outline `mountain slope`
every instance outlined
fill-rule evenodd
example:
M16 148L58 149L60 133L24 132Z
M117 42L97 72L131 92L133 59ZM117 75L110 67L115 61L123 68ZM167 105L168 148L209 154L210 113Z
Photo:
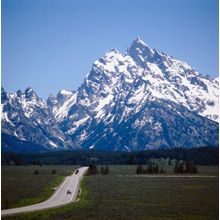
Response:
M168 148L177 147L208 146L217 146L218 142L218 127L216 123L188 110L187 109L172 102L163 100L154 100L146 103L139 111L132 114L125 120L121 120L121 116L123 113L123 108L119 105L112 109L112 113L117 112L114 118L111 118L104 122L91 121L90 126L82 128L90 135L83 140L82 144L83 148L90 148L110 150L125 150L130 151L148 149Z
M159 147L171 147L184 146L189 147L202 145L218 145L218 124L208 119L218 121L218 84L213 80L203 77L187 64L149 47L138 38L134 41L129 49L123 54L116 50L112 50L105 54L105 56L94 62L90 72L75 94L74 100L69 104L70 108L65 112L69 112L59 121L62 130L69 135L81 145L86 148L93 148L96 146L100 149L104 148L114 150L129 150ZM176 111L175 119L176 125L168 113L168 108L163 109L162 115L168 115L164 119L166 126L173 129L166 132L164 128L158 135L159 139L154 141L146 135L143 141L130 136L128 132L138 133L137 129L132 129L133 124L128 125L129 129L125 129L124 124L133 118L140 117L139 122L144 125L138 129L147 134L152 129L146 121L153 120L155 124L160 123L159 115L148 115L148 117L141 116L140 111L147 112L151 112L151 107L162 103L166 106L168 102L180 112L187 112L183 124L179 125L178 120L182 121L182 115ZM128 142L121 144L122 135L117 136L117 129L125 131L130 138ZM185 140L173 141L169 141L165 133L169 132L172 137L171 140L182 136ZM187 130L196 130L195 133L184 134L181 125ZM196 117L194 124L187 122ZM139 144L130 144L135 140ZM179 131L174 133L176 126ZM210 137L213 131L214 139ZM97 141L103 144L97 145ZM148 106L149 102L154 104ZM201 119L200 115L206 117Z
M66 149L80 147L88 149L122 150L127 151L160 148L183 147L212 146L218 146L218 131L219 85L216 80L209 79L202 76L186 63L150 47L137 37L123 55L115 49L108 52L101 58L95 61L90 72L76 91L61 90L56 97L50 96L47 101L42 100L29 88L24 94L19 91L15 94L8 94L3 90L2 95L2 126L2 130L5 134L9 134L45 147L45 149Z
M38 97L36 93L30 88L27 88L23 94L20 90L17 93L9 94L2 88L1 94L2 106L2 133L7 134L8 139L13 139L15 143L17 139L25 143L25 141L34 145L39 145L37 149L42 148L41 151L45 150L68 149L74 147L73 141L69 138L61 131L48 108L46 102ZM5 141L5 144L3 144L3 148L8 146ZM15 136L14 140L13 137L9 138L11 136ZM23 147L26 144L22 144ZM3 139L6 140L6 138Z

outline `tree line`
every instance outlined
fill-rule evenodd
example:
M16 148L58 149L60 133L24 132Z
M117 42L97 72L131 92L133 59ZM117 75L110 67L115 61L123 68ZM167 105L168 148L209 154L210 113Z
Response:
M200 147L198 148L189 148L191 149L181 148L167 149L151 150L131 152L118 152L96 151L92 150L62 151L41 153L25 154L18 153L2 152L2 165L42 165L84 165L88 166L91 162L91 161L95 161L98 166L103 164L110 165L131 165L146 164L149 160L153 158L157 159L162 158L169 158L169 160L186 161L194 161L198 165L219 165L219 149L211 147Z
M163 167L162 165L160 168L158 164L154 165L152 164L148 164L146 168L145 168L141 165L138 166L136 170L136 174L146 174L161 173L166 173L166 172Z
M186 162L180 161L176 161L173 171L173 173L198 173L197 167L196 166L194 162L195 161L184 161ZM166 173L166 172L163 167L164 166L159 166L157 162L156 164L151 162L145 167L141 164L136 168L136 174L147 174L162 173ZM168 165L171 166L170 159Z
M187 161L183 162L177 161L174 167L174 173L197 173L198 171L196 166L194 162L195 161Z
M91 175L95 175L100 173L102 175L107 175L110 171L109 172L109 167L107 165L103 166L102 165L99 172L97 165L93 163L92 162L89 166L89 167L86 174L87 176Z

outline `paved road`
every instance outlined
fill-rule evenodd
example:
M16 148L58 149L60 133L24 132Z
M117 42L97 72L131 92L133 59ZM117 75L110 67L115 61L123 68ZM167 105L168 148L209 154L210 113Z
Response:
M1 213L2 216L7 215L15 214L24 212L28 212L40 210L55 207L61 206L76 200L79 188L79 184L84 174L88 168L89 167L82 167L78 169L80 173L76 174L74 173L70 176L66 177L64 181L49 199L43 202L36 204L28 206L17 208L2 210ZM73 193L67 194L67 190L69 190Z

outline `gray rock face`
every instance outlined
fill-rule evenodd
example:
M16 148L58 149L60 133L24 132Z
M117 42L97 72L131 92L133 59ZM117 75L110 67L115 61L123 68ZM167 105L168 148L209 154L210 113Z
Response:
M149 47L142 41L138 38L132 44L130 48L123 54L116 50L112 50L105 54L105 56L95 61L89 74L77 91L75 95L76 97L65 115L60 122L61 129L79 143L84 148L90 148L112 150L140 150L152 148L169 147L194 147L204 145L218 146L218 123L213 122L218 120L218 84L213 80L203 77L187 64ZM175 114L170 115L169 105L176 110ZM157 107L157 113L154 106L159 106L162 108ZM202 117L205 122L201 123Z
M2 97L4 97L2 100L2 133L7 134L8 139L13 136L23 142L27 141L36 145L42 146L41 151L48 150L54 150L69 149L74 147L73 141L62 132L55 120L44 100L40 99L32 89L28 87L23 94L20 90L19 92L11 94L7 94L2 88ZM13 151L8 145L7 147ZM37 148L40 149L40 147Z
M2 89L2 116L3 132L12 135L23 138L51 149L65 149L81 147L87 149L123 150L128 151L160 148L183 147L212 146L218 146L218 109L219 103L218 98L219 86L217 81L202 76L186 63L179 60L148 46L138 37L124 54L114 49L105 54L102 58L95 61L90 72L76 92L61 90L56 97L50 96L47 101L41 100L29 87L24 94L20 91L15 94L8 94ZM39 138L41 133L45 133L44 138ZM51 147L51 142L59 147ZM24 127L30 132L27 132Z

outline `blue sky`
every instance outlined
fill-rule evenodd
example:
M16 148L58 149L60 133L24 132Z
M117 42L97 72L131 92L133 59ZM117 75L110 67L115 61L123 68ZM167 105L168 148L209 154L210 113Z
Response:
M137 36L150 46L186 62L204 75L208 74L215 78L218 74L218 0L212 0L107 0L9 0L2 0L2 84L6 91L13 92L30 86L43 98L47 98L49 94L56 95L60 89L76 90L90 70L93 62L104 55L109 49L116 48L123 53Z

